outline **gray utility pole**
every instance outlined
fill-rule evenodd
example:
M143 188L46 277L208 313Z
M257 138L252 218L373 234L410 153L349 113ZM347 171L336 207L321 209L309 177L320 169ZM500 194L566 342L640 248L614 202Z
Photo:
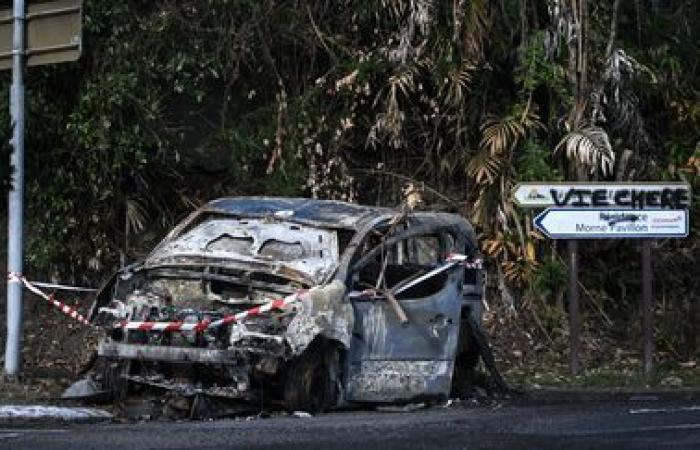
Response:
M17 379L21 372L22 320L22 285L17 277L23 274L24 168L25 126L25 96L24 73L25 67L78 60L82 50L82 0L27 1L23 0L13 0L13 8L0 10L0 70L12 69L12 80L10 102L12 137L11 142L12 148L11 161L12 173L8 207L8 259L7 270L10 275L7 286L7 335L5 357L5 376L9 379Z
M26 13L24 0L14 0L13 9L13 40L12 54L13 58L10 106L12 133L11 150L12 183L9 195L8 234L8 273L22 275L23 267L23 211L24 187L25 99L24 72L25 54L25 23ZM16 378L20 375L21 363L22 329L22 294L23 286L19 280L11 277L7 284L7 335L5 359L5 377Z

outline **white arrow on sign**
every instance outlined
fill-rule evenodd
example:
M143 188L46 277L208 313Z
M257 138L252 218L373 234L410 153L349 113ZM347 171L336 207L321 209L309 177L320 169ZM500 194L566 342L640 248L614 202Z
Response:
M677 201L680 194L683 203L689 202L691 189L689 184L681 182L617 182L611 183L597 182L571 182L551 183L527 182L517 184L513 191L513 199L519 207L532 208L556 206L581 207L585 206L600 207L634 208L648 207L652 208L665 207L664 203L670 200ZM553 196L559 199L558 204Z
M613 209L601 208L594 209L588 208L549 208L535 217L533 221L535 227L551 239L599 239L622 238L680 238L687 237L689 231L687 210L664 210L660 209L646 210Z

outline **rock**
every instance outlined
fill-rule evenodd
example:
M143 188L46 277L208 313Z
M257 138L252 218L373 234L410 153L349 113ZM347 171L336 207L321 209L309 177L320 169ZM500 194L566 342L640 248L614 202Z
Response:
M63 393L61 397L65 399L74 399L91 397L96 395L100 392L97 387L96 383L89 377L78 381L69 386Z

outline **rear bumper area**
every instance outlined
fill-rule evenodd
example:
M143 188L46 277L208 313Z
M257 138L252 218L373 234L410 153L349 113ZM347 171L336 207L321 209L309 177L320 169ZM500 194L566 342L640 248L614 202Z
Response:
M234 350L222 350L198 348L159 346L132 344L128 344L106 341L101 341L98 347L98 355L103 357L147 361L156 361L176 363L199 363L222 364L234 364L238 353Z

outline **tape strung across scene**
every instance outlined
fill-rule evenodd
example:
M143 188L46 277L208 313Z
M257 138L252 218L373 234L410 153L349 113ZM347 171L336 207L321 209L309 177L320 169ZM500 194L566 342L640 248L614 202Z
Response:
M58 284L42 282L32 281L28 281L34 286L40 288L59 290L63 291L82 292L97 292L98 289L92 288L73 286Z
M461 263L466 268L479 269L483 269L483 260L479 258L475 259L472 261L468 261L469 257L463 254L453 253L447 254L446 261L449 263Z
M26 280L26 281L35 287L40 288L56 290L64 291L81 292L97 292L98 289L78 286L73 286L61 284L43 282ZM12 279L11 273L8 273L8 280ZM20 278L24 278L20 276L14 277L21 282Z
M39 289L34 283L30 282L20 274L14 273L8 273L8 282L21 282L29 291L42 298L65 314L81 324L89 326L93 326L86 318L75 309L64 303L55 299L52 294L47 294Z
M200 332L241 321L250 316L256 316L274 310L279 310L290 304L297 302L306 291L302 290L281 299L272 300L265 304L234 314L227 316L215 321L203 321L190 323L180 322L148 322L126 321L116 324L114 328L122 328L126 330L149 331L178 331L182 332L193 331ZM59 289L77 291L90 291L92 289L44 283L32 283L20 274L8 273L8 282L21 282L28 290L44 299L65 314L80 323L89 326L94 326L79 312L66 304L55 299L52 294L47 294L39 289L38 285ZM446 263L428 272L398 289L397 294L421 282L457 265L462 265L467 268L481 269L483 264L481 258L470 262L465 254L449 254L446 259Z
M425 274L398 288L392 293L399 294L416 285L445 271L459 265L472 269L481 269L483 266L483 262L480 258L473 261L468 261L469 257L463 254L451 253L446 257L446 263L433 269Z
M267 303L236 314L230 315L212 322L206 320L188 323L182 322L149 322L125 321L115 325L115 328L121 328L125 330L175 332L202 332L206 330L242 321L247 317L258 315L274 310L279 310L292 303L296 302L305 291L299 291L281 299L272 300ZM466 268L481 269L483 265L481 258L469 262L467 255L452 253L446 257L446 263L428 272L397 290L399 293L423 281L458 265L462 265Z
M282 299L276 299L264 304L223 318L212 322L204 320L204 321L190 323L178 322L122 322L114 327L121 328L128 330L147 331L178 331L182 332L193 331L201 332L210 329L244 320L246 317L259 315L263 313L284 308L286 306L299 300L300 296L307 291L303 290L292 294Z

